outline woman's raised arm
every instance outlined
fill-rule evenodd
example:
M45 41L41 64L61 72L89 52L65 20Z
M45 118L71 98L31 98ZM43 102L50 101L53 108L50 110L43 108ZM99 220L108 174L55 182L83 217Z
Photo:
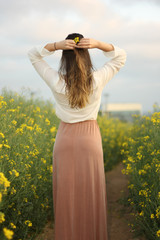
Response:
M44 59L44 58L53 54L54 54L55 51L54 50L50 51L45 48L44 45L37 45L28 50L27 54L29 59L36 71L40 76L47 84L51 89L52 91L54 88L54 83L55 85L57 78L58 80L58 75L57 71L52 68Z
M66 39L68 40L64 40L52 43L48 43L45 47L48 51L63 50L70 50L74 49L76 45L75 41L71 39Z
M75 46L78 48L86 48L90 49L93 48L97 48L103 51L112 51L114 50L114 46L111 44L107 43L97 40L90 38L82 38L78 44L78 45Z

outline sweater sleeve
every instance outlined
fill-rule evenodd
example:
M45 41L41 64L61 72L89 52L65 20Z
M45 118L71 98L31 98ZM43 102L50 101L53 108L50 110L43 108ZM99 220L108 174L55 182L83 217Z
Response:
M54 90L54 87L58 77L58 72L51 67L43 58L50 55L54 53L56 51L50 51L43 47L45 46L42 45L38 45L33 47L27 52L28 56L28 57L32 64L35 69L40 76L47 84L51 89L52 90Z
M113 78L115 74L119 72L119 71L125 64L127 55L124 49L119 48L119 47L112 44L114 48L114 50L106 52L107 51L103 51L103 54L107 57L111 59L105 63L103 67L102 67L96 71L95 72L95 76L97 80L98 84L102 87L102 90L108 82Z

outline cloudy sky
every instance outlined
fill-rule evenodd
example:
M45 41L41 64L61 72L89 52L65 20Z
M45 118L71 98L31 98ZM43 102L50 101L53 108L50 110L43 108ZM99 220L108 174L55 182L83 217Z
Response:
M83 0L79 1L67 0L36 0L32 1L18 0L8 0L4 1L0 0L0 76L0 91L4 87L20 92L29 88L37 95L50 100L54 101L51 90L35 71L28 58L27 51L33 46L62 40L70 33L77 32L82 33L85 37L94 38L108 43L112 43L126 50L127 54L127 60L125 65L120 71L105 87L103 91L102 102L115 103L119 102L124 103L141 103L143 112L152 111L152 107L155 102L160 103L160 5L160 0L120 0ZM94 66L97 68L101 67L107 60L101 51L97 49L89 49ZM53 68L58 69L61 53L61 49L45 59Z

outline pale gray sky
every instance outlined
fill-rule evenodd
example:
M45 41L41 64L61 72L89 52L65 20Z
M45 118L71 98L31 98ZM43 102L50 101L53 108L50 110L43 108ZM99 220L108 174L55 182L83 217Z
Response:
M138 1L124 0L120 1L116 0L83 0L79 1L67 0L61 0L57 1L53 0L36 0L32 1L16 0L10 0L4 1L0 0L0 74L0 90L4 87L20 92L21 87L28 87L45 99L50 99L54 101L51 91L45 83L35 71L27 56L27 51L33 46L50 42L63 40L69 33L77 32L81 33L86 37L94 38L103 41L114 44L126 50L127 54L127 60L125 65L120 71L105 87L103 93L102 101L105 102L105 93L109 94L107 100L109 103L118 102L128 102L141 103L144 111L152 110L152 105L156 102L160 104L160 8L160 1L155 1L144 0ZM90 52L94 66L98 68L105 63L106 59L100 50L92 49ZM51 56L44 58L53 68L58 69L61 51L58 51Z

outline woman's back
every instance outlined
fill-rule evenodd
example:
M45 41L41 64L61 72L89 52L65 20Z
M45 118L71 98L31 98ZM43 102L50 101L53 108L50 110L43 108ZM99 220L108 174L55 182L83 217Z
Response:
M84 108L72 108L69 103L68 98L66 94L66 84L65 80L61 77L57 71L50 67L46 61L42 58L48 56L56 52L47 50L44 46L40 45L34 47L28 51L28 56L30 60L37 72L47 84L50 88L55 98L56 104L55 109L56 107L56 114L58 118L65 122L72 123L80 121L88 120L97 119L97 117L100 105L102 91L105 86L113 77L124 65L126 60L126 51L112 44L115 50L109 51L103 51L104 55L109 58L111 58L110 61L106 61L104 65L99 69L97 71L93 71L93 93L89 97L89 101Z

